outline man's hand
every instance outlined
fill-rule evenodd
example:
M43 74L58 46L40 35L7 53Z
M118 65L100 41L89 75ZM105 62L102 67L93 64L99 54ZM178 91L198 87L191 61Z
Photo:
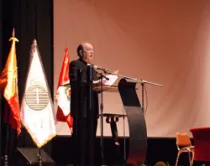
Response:
M95 85L99 85L101 82L101 80L93 80L93 84Z
M112 73L117 75L119 72L119 70L117 70Z

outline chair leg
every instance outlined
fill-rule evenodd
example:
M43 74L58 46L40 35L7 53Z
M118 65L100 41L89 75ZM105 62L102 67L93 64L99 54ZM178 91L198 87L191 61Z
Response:
M188 155L189 161L189 165L192 166L191 163L191 152L189 150Z
M194 154L194 152L188 152L189 162L190 166L193 166Z
M192 151L192 157L191 162L192 166L193 166L194 158L194 151Z
M178 151L177 157L176 160L175 166L178 166L178 163L179 157L181 153L181 151Z

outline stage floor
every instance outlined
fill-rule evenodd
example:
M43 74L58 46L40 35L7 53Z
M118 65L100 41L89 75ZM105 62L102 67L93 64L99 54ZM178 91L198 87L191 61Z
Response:
M176 144L176 138L148 138L147 145L147 150L145 162L145 165L149 166L153 166L158 162L163 162L173 166L175 162L177 153ZM51 142L51 147L46 150L43 148L47 155L51 157L54 162L54 165L59 166L69 166L73 163L77 162L78 158L76 155L77 149L74 149L73 142L71 137L57 136ZM104 153L105 161L108 166L112 166L123 165L125 157L128 153L128 138L124 139L123 137L119 139L120 143L120 147L116 147L112 138L110 137L104 137ZM97 165L101 165L101 158L100 141L100 137L97 137L96 146L96 152L95 161ZM19 154L22 152L16 152L16 164L21 161L21 165L22 166L29 160L26 156L30 153L24 154ZM179 165L185 166L189 166L187 154L182 154L179 161ZM28 148L27 146L22 148ZM43 166L45 165L47 164L43 164ZM123 150L126 149L126 151ZM49 164L52 165L52 163Z

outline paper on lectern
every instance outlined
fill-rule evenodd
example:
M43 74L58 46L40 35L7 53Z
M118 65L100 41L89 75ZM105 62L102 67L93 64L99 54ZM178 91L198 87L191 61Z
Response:
M118 76L116 75L115 75L109 74L111 75L106 75L106 77L110 80L103 79L103 84L107 86L109 86L113 85L116 80L117 80Z

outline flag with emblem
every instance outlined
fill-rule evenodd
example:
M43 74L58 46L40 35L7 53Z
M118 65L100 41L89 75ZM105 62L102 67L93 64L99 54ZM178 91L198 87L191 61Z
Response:
M19 135L21 131L20 112L19 104L18 89L18 77L17 64L16 53L15 42L19 41L15 38L15 32L13 28L13 33L11 38L10 39L12 42L11 48L7 59L6 64L1 74L0 75L0 90L3 91L3 95L7 102L9 106L10 107L5 107L10 109L8 110L9 109L4 110L6 111L5 114L5 122L10 124L13 129L17 130L17 134Z
M58 121L66 122L68 125L70 129L70 131L72 131L73 123L73 118L71 117L70 110L70 97L71 93L69 77L69 68L70 60L68 54L68 50L66 47L65 52L63 62L60 73L58 85L57 92L57 99L58 107L56 115L57 122Z
M25 89L21 105L21 120L24 126L36 144L38 148L42 147L44 145L49 141L56 135L55 124L55 120L53 114L53 105L48 85L43 66L41 61L41 57L39 53L37 43L35 39L31 47L31 61L30 61L28 73L26 82L25 87Z

